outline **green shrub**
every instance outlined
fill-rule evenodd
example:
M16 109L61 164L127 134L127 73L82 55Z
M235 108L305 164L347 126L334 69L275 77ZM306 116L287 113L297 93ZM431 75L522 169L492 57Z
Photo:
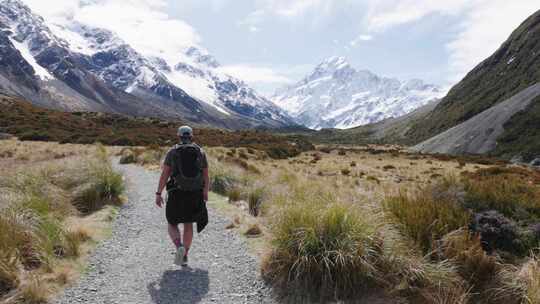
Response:
M365 219L368 218L352 206L347 206L335 203L325 206L308 201L304 203L293 203L281 211L272 228L273 236L271 253L264 260L262 271L264 278L282 291L293 293L298 293L302 296L324 299L344 299L354 297L374 284L377 271L375 266L382 254L381 241L376 233L377 229Z
M235 179L229 176L225 175L215 175L211 177L211 190L216 193L223 195L226 195L230 189L234 186L235 182Z

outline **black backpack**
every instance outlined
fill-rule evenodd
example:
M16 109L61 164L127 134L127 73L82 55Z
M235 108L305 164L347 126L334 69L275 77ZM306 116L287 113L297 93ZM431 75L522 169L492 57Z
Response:
M175 146L172 151L174 159L171 178L174 182L176 188L185 191L197 191L202 190L204 186L203 172L203 153L201 148L197 145L193 143L181 144Z

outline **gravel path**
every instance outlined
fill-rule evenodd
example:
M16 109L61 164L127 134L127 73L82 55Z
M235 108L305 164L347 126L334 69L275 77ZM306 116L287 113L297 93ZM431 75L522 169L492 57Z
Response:
M99 245L90 260L88 269L77 284L69 288L57 299L56 303L159 303L167 304L178 303L274 303L270 292L258 276L258 264L253 256L248 253L245 242L232 231L223 228L230 222L225 218L209 208L210 223L202 233L195 235L190 256L190 265L187 269L172 265L174 251L166 232L166 223L163 209L156 208L153 202L158 173L148 171L136 165L114 166L126 177L129 202L122 208L114 224L112 237Z

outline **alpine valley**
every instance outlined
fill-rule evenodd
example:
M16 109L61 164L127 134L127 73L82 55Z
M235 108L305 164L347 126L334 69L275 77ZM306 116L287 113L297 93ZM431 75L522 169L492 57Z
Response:
M186 47L176 58L164 58L145 55L127 43L114 32L67 19L62 22L46 20L32 12L30 8L18 0L0 0L0 90L7 94L19 96L41 106L68 111L87 111L117 113L141 116L154 116L225 128L280 127L294 124L293 120L279 108L241 81L219 71L219 63L203 48L195 46Z

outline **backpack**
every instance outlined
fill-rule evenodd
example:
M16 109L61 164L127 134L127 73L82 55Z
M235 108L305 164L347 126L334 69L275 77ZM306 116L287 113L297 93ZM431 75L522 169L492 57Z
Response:
M174 147L172 151L174 158L174 164L172 174L171 176L176 188L183 191L197 191L202 190L204 186L203 171L202 167L203 163L203 153L201 148L197 145L193 143L186 144L181 144Z

